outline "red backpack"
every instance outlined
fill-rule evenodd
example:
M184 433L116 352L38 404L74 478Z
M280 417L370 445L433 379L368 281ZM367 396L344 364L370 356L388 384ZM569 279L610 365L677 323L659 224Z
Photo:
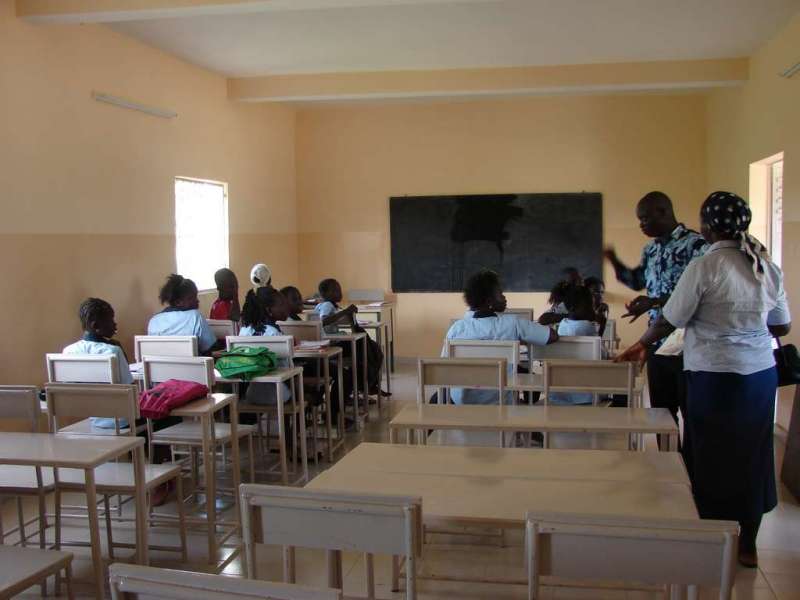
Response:
M171 379L160 383L141 394L139 401L141 417L156 419L167 417L171 410L184 405L193 400L205 397L209 392L209 388L201 383Z

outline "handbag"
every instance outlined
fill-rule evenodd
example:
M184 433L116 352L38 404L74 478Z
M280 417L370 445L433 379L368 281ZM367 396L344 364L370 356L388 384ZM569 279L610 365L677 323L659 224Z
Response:
M778 375L778 387L793 385L800 383L800 355L795 345L791 344L782 345L779 338L775 337L779 347L773 351Z

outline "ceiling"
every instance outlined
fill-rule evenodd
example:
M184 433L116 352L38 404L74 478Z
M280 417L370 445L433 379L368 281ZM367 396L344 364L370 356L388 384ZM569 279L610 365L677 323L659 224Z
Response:
M578 64L737 57L749 56L800 9L800 0L544 0L406 1L330 5L295 0L294 6L235 14L211 14L111 23L111 27L194 63L231 77L248 77L278 74Z

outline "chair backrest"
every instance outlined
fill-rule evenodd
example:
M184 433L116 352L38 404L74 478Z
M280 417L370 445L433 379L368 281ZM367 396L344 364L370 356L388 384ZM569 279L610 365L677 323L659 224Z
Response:
M318 341L322 339L322 324L320 320L310 321L283 321L278 323L282 332L286 335L294 338L296 346L302 341Z
M136 599L139 595L163 599L186 600L225 600L231 598L258 600L341 600L342 596L339 590L314 588L289 584L260 581L210 574L166 569L130 564L116 563L108 567L112 600Z
M0 419L11 419L25 421L29 426L29 430L33 433L38 431L38 423L41 412L37 388L33 386L20 386L4 385L0 387Z
M603 340L598 336L565 336L560 338L558 342L544 346L533 345L529 345L529 359L532 361L541 361L553 359L602 360Z
M502 314L509 315L515 315L519 318L522 318L533 321L534 317L534 310L531 308L507 308Z
M561 578L635 582L639 583L713 586L720 588L719 599L730 599L736 568L736 544L739 524L731 521L663 519L638 519L626 517L600 517L584 515L529 512L526 519L526 542L530 599L538 600L540 576L551 576Z
M65 383L48 383L45 387L49 417L51 418L52 431L57 433L59 429L59 419L86 419L93 416L118 419L125 419L130 423L134 423L139 416L138 389L137 385L115 384L87 384ZM134 428L129 428L130 436L135 434Z
M135 356L136 362L141 362L144 356L198 356L198 341L196 336L135 336L134 340L135 344Z
M418 360L418 404L425 403L425 386L432 386L443 388L457 387L462 388L497 389L502 402L504 389L507 384L507 361L503 359L453 358L428 358Z
M406 557L407 597L413 597L416 557L422 553L422 502L420 498L402 496L351 494L256 484L244 484L240 487L243 531L248 577L255 578L255 527L259 527L263 543L278 546L312 548L339 551L350 551Z
M385 297L385 293L383 289L349 289L347 296L350 301L354 303L359 302L373 302L384 301Z
M112 354L104 355L74 354L46 354L46 361L48 378L48 382L81 383L119 383L118 357Z
M619 339L617 336L616 321L613 319L607 319L602 338L607 350L611 351L617 348L619 343Z
M445 346L447 356L451 358L501 358L506 360L511 370L515 372L520 362L520 343L516 340L478 340L456 339L447 339Z
M149 389L159 383L172 379L201 383L212 389L215 380L213 359L209 357L192 357L170 356L163 357L151 356L145 356L142 360L144 388Z
M628 399L628 405L632 407L636 372L636 365L632 363L615 363L610 361L594 360L548 360L544 362L543 378L545 401L550 392L587 392L595 394L625 394Z
M217 339L224 339L229 336L235 336L238 332L238 325L236 322L229 320L207 319L207 323Z
M227 349L230 350L235 347L262 347L267 348L276 354L279 358L288 360L289 364L293 364L294 352L294 338L290 335L283 335L279 336L229 336L225 337Z

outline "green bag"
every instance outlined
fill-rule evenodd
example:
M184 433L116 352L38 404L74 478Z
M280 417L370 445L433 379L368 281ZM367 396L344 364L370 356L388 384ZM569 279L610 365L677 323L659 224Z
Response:
M240 378L246 381L258 376L265 375L275 370L278 365L278 356L266 347L243 346L242 347L235 347L228 351L222 353L216 364L216 368L224 378Z

